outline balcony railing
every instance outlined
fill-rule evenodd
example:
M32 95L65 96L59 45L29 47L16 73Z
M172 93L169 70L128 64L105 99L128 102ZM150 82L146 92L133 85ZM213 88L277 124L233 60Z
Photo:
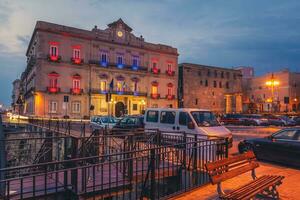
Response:
M71 59L72 64L76 64L79 65L83 63L84 61L84 59L78 58L71 58Z
M160 98L160 94L155 94L151 93L151 98L154 99L159 99Z
M83 89L79 88L70 88L70 94L76 95L80 95L83 94Z
M61 56L56 55L52 55L48 54L47 57L48 61L55 62L60 62L61 60Z
M146 67L141 66L137 66L122 64L121 66L121 64L109 62L104 65L103 64L100 60L89 60L89 64L93 64L103 67L108 68L112 68L125 69L137 71L146 71L149 69Z
M175 99L175 95L171 95L167 94L166 97L167 100L174 100Z
M166 69L166 74L170 76L174 76L175 75L175 71L167 70Z
M114 90L110 92L112 93L110 94L125 95L141 96L147 96L147 92L137 91L126 91L128 90L120 91ZM104 91L99 89L91 89L91 93L96 94L105 94L109 92L108 90Z
M58 87L47 87L47 91L50 93L56 93L60 92L60 88Z
M160 69L156 68L151 68L151 72L154 74L159 74L160 73Z

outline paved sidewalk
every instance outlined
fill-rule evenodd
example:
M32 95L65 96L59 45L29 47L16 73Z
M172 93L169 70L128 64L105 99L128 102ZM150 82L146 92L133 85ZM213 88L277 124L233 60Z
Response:
M284 200L286 199L291 200L300 200L300 170L285 167L267 163L260 162L260 167L257 168L256 171L258 177L262 175L282 175L286 177L283 180L283 184L279 186L279 190L280 198ZM176 197L171 200L211 200L218 199L216 188L216 185L209 185L202 187ZM222 186L225 192L235 188L243 185L252 180L251 177L250 172L244 174L229 180L222 183Z

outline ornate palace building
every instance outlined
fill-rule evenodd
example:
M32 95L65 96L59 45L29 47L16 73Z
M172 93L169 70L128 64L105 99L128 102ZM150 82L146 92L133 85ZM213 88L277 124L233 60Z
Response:
M215 112L222 113L238 113L242 112L242 75L240 70L217 67L208 66L188 63L184 63L179 65L179 77L178 92L179 106L182 107L194 108L209 109Z
M111 114L117 116L124 114L141 114L146 107L177 107L177 64L178 54L177 49L166 45L145 42L142 36L136 37L128 25L120 19L110 24L103 31L95 26L91 31L41 21L37 22L27 50L27 66L21 77L21 83L23 94L23 113L29 115L51 117L59 117L68 116L72 118L80 118L93 115L106 115Z

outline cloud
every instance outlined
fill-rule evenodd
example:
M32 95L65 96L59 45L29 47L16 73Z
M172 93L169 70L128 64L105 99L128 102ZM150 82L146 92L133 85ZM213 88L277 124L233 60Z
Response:
M11 0L0 0L0 66L5 75L0 75L1 80L13 80L25 67L25 52L37 19L90 30L95 25L103 29L111 22L121 17L129 25L134 29L133 33L138 36L142 35L149 42L171 45L177 48L180 54L179 62L194 62L203 64L230 67L243 65L254 66L258 74L288 66L293 70L299 70L300 60L299 54L300 42L300 12L300 2L295 0L284 1L278 0L269 1L265 0L242 1L238 0L227 1L217 0L208 1L204 0L163 0L159 1L139 0L116 0L112 1L94 0L85 1L75 0L63 0L39 1L29 0L25 1ZM1 93L0 101L6 98ZM5 87L11 87L9 82Z

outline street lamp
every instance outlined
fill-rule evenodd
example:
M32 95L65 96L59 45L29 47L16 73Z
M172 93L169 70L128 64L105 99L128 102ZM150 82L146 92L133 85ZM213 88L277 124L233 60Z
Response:
M271 88L271 99L267 99L269 100L266 102L270 102L272 103L272 107L273 109L274 97L274 88L280 84L279 81L275 80L274 75L272 72L271 79L269 80L265 83L266 85L267 86Z

